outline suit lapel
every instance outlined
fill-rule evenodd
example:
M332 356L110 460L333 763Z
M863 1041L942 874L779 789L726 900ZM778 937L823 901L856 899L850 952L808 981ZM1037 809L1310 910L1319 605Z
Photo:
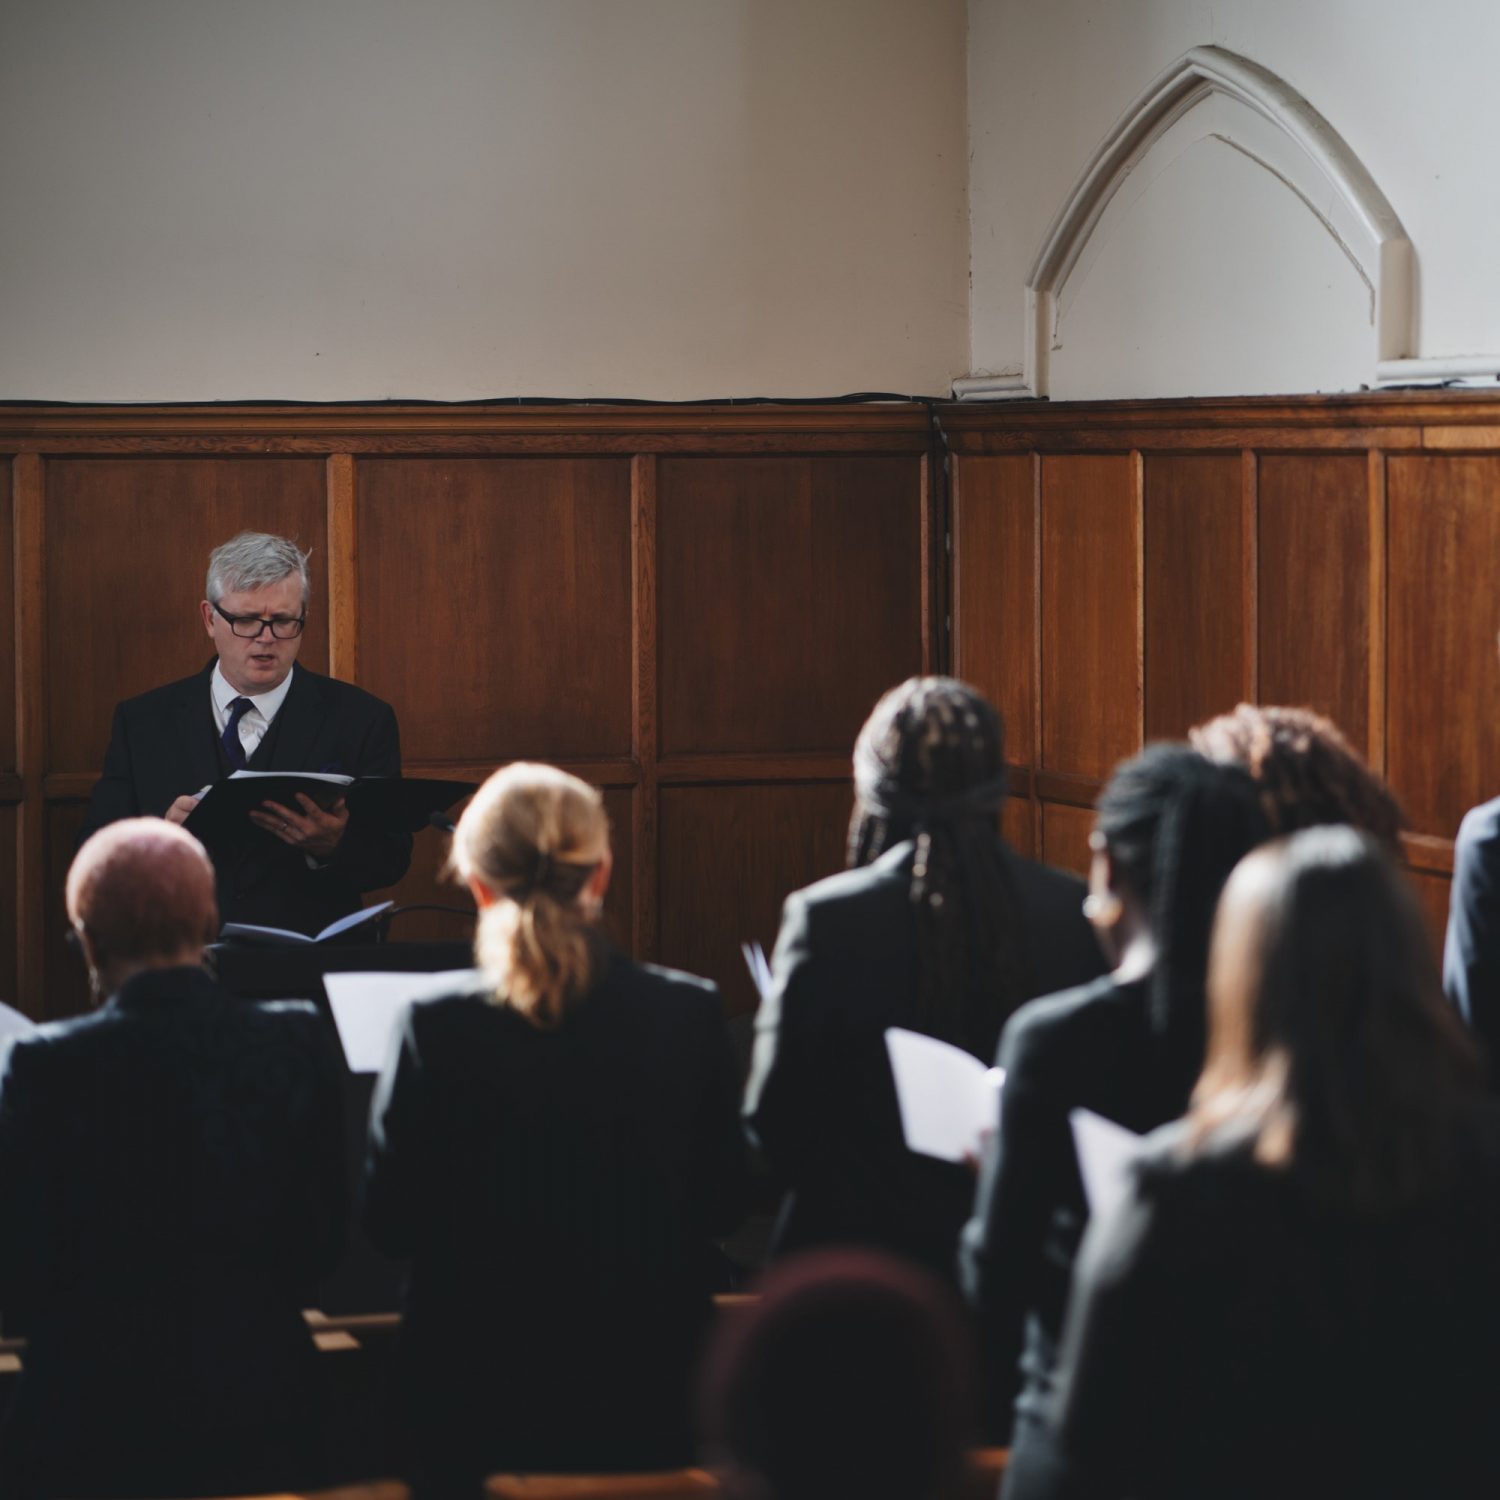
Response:
M323 695L315 677L294 665L291 687L277 717L278 725L268 770L318 770L314 755L314 747L323 726L327 710Z
M174 713L174 733L169 743L177 748L183 758L185 774L175 780L179 791L173 795L193 792L218 780L221 774L216 746L210 681L214 663L210 663L199 675L184 682Z

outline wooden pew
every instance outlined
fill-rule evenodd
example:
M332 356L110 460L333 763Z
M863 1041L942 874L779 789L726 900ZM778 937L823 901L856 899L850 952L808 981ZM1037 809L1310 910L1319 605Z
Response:
M266 1495L234 1497L234 1500L410 1500L411 1493L409 1487L403 1483L392 1480L382 1480L324 1490L281 1493Z
M720 1494L720 1487L712 1474L702 1469L693 1468L651 1473L613 1474L495 1474L485 1482L486 1500L674 1500L683 1496ZM983 1448L970 1451L969 1473L963 1488L963 1500L994 1500L1009 1455L1005 1448Z

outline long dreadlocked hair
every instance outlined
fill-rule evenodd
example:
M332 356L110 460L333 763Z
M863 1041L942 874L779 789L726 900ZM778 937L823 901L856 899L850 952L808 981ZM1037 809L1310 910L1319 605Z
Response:
M1181 1082L1184 1101L1203 1064L1206 1029L1205 989L1210 938L1218 897L1234 865L1272 832L1253 779L1239 766L1213 762L1186 744L1156 743L1116 767L1098 800L1096 828L1113 865L1116 881L1129 889L1147 912L1158 955L1151 976L1148 1018L1165 1076Z
M1312 826L1344 823L1377 836L1391 853L1400 856L1399 833L1404 821L1398 802L1382 780L1374 774L1332 721L1307 708L1241 704L1231 713L1223 714L1189 731L1192 745L1211 759L1243 766L1259 785L1266 810L1276 833L1288 833Z
M1019 903L1004 862L996 819L1005 795L1004 737L998 712L978 691L954 678L912 678L883 696L862 729L854 749L855 808L849 832L848 867L863 867L903 840L915 841L909 894L917 933L918 1019L923 1029L989 1060L1005 1018L1031 993Z

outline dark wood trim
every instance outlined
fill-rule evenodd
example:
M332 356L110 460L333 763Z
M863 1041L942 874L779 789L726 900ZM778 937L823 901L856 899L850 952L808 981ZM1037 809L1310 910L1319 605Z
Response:
M0 442L11 452L64 452L74 456L183 453L463 455L468 454L699 452L795 454L801 452L927 453L931 440L931 420L925 403L892 403L879 405L642 407L593 405L477 407L369 405L335 406L30 407L0 404Z
M663 757L658 763L658 777L661 785L786 782L837 782L849 780L853 777L849 752L761 753L688 754Z
M1102 779L1052 771L1040 770L1034 775L1035 795L1042 801L1089 809L1093 808L1104 783Z
M0 772L0 806L19 804L23 800L24 792L23 779L19 773L11 772Z
M1452 430L1487 426L1500 440L1500 389L1490 392L1432 389L1297 396L1152 399L1055 403L1046 401L950 402L935 404L934 414L955 449L973 432L999 429L1040 431L1088 428L1098 432L1114 429L1171 431L1208 427L1248 429L1304 429L1296 445L1307 447L1306 429L1420 425L1436 436ZM1258 436L1256 447L1267 447L1265 436Z
M606 788L633 788L641 781L641 767L631 758L573 759L550 757L550 762L595 785ZM506 762L501 759L491 763L464 763L418 760L405 762L403 769L407 776L481 782ZM49 803L87 800L98 777L96 772L56 772L45 776L42 786L42 798ZM0 801L4 800L5 781L0 778Z
M1426 835L1403 833L1401 837L1402 849L1408 863L1413 869L1452 876L1454 865L1455 840Z

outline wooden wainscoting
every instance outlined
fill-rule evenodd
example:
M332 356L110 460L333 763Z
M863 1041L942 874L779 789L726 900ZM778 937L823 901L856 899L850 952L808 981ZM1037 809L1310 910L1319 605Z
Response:
M771 942L784 893L841 865L849 806L849 753L856 730L881 690L941 661L940 496L933 482L933 427L923 406L802 408L468 408L424 407L0 408L0 798L0 994L38 1017L70 1014L84 1003L80 965L64 944L61 887L118 699L196 670L209 655L196 612L208 550L243 527L283 532L313 550L314 600L301 660L379 693L397 708L409 773L476 777L523 756L561 762L604 787L618 854L607 918L627 950L717 977L734 1012L754 1003L737 952L742 938ZM397 901L458 900L437 878L446 840L425 831ZM462 935L452 917L408 918L407 936Z
M1500 400L1468 393L1427 392L1338 398L941 406L937 413L951 450L953 670L989 691L1006 712L1019 804L1010 809L1006 826L1018 844L1057 864L1083 866L1090 806L1110 765L1148 739L1173 736L1242 700L1309 705L1331 716L1389 779L1408 816L1407 859L1436 932L1446 917L1453 837L1466 808L1500 792L1500 674L1494 643L1500 620Z
M1406 853L1435 927L1444 919L1455 828L1465 808L1500 791L1500 671L1493 654L1500 590L1500 399L1442 392L1282 400L774 408L261 407L0 409L0 913L0 991L37 1015L67 1014L83 1002L78 963L62 944L61 884L117 699L195 669L207 654L195 612L207 550L242 526L283 531L313 547L316 601L302 657L395 703L410 771L473 777L520 755L562 761L605 788L619 856L608 920L630 951L714 975L736 1013L754 1003L736 955L741 938L771 939L783 894L842 863L850 743L878 692L916 670L952 669L988 690L1007 717L1016 791L1004 827L1020 848L1074 868L1085 861L1093 798L1115 760L1244 700L1310 704L1335 718L1391 781L1411 820ZM424 833L398 900L455 899L437 880L443 840ZM452 935L451 917L410 918L409 935Z

